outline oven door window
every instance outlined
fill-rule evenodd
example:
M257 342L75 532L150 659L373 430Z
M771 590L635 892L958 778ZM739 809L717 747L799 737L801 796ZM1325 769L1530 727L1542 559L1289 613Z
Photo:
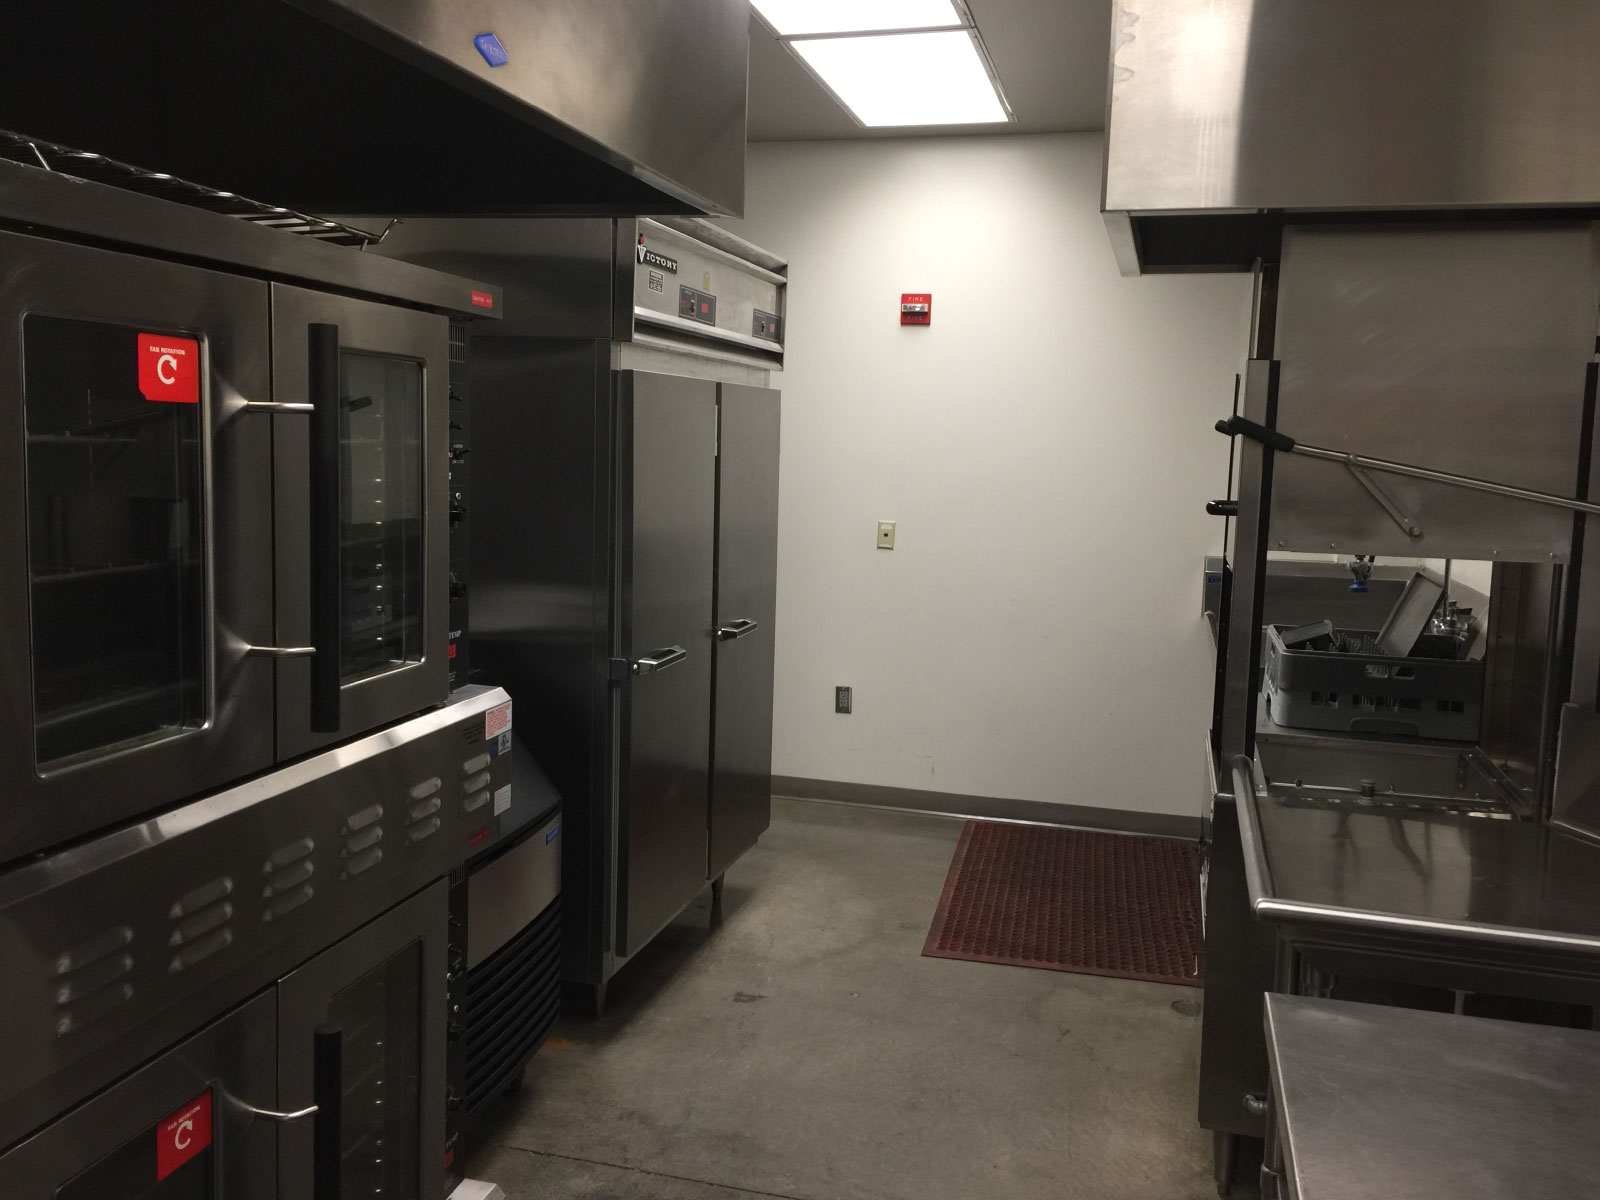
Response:
M40 768L130 747L198 727L206 720L207 644L203 361L201 341L185 334L33 314L24 319L26 471L35 758Z
M350 683L422 660L423 652L423 368L414 360L348 351L341 353L341 569L342 579L341 682Z
M328 1012L329 1021L342 1029L341 1176L343 1197L391 1200L419 1200L423 963L421 943L416 943L333 996Z

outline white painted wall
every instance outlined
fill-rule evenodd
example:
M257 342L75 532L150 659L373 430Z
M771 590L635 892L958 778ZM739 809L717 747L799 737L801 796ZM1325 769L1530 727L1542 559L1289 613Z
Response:
M1099 134L752 145L746 218L731 229L790 258L788 369L774 380L784 391L774 771L778 775L1186 815L1201 809L1200 746L1210 711L1211 641L1201 615L1201 559L1220 550L1221 526L1202 506L1225 489L1227 444L1210 426L1227 412L1246 337L1250 281L1238 275L1120 278L1098 212L1102 147ZM933 292L932 328L900 328L897 301L904 291ZM877 519L898 520L897 549L875 549ZM854 686L855 714L833 714L833 685Z

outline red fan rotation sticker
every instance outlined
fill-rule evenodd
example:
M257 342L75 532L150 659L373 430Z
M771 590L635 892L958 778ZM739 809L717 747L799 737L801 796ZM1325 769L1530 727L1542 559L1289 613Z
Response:
M138 336L138 383L141 394L147 401L196 404L199 400L199 378L200 346L197 340L141 332Z
M212 1098L209 1090L169 1116L156 1127L157 1144L157 1179L162 1181L210 1145L212 1138Z

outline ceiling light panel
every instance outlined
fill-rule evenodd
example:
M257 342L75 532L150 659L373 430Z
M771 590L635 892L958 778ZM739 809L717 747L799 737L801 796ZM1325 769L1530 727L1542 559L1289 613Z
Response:
M1002 123L1010 120L971 35L964 30L945 32L798 40L788 43L863 125L873 127Z
M824 35L828 34L956 27L966 24L952 0L753 0L754 7L780 37Z

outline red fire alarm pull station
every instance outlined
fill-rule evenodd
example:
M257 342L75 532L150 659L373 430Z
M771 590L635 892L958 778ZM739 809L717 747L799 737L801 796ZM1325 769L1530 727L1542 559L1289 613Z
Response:
M901 325L931 325L931 294L923 293L902 293L900 309Z

